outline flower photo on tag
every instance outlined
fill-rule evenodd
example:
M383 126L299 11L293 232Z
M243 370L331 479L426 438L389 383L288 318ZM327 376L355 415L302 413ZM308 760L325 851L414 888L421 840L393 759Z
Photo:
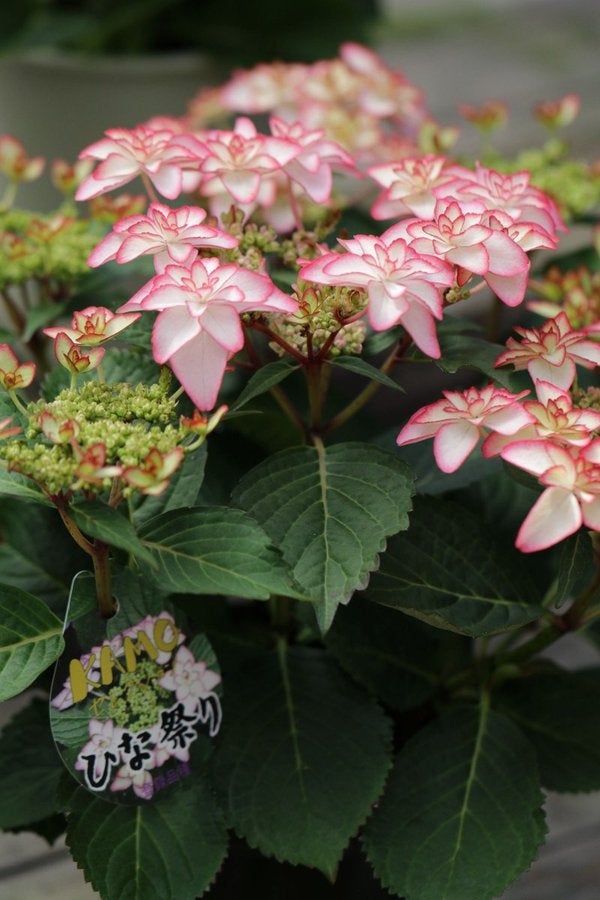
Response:
M86 573L80 573L73 582L65 632L65 651L57 664L50 703L53 735L65 765L80 784L95 795L116 803L146 802L189 777L194 766L206 756L208 742L217 735L221 725L221 674L213 651L204 635L194 635L171 605L156 598L149 599L141 591L108 620L100 618L96 610L86 611L85 598L94 580ZM136 581L128 579L128 589Z

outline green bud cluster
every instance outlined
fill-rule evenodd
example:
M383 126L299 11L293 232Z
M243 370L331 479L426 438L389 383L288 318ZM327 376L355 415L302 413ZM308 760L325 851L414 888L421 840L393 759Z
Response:
M161 710L165 707L170 695L168 691L158 685L157 680L162 674L161 668L149 659L138 664L134 672L122 674L118 684L110 689L107 695L108 703L106 711L118 727L125 727L134 732L150 727L159 722Z
M187 433L174 423L176 416L175 402L165 392L165 386L161 383L149 385L107 384L87 382L78 390L69 389L62 391L53 402L37 401L28 405L29 424L23 436L4 442L0 445L0 459L5 460L9 468L31 478L52 496L69 492L79 480L78 470L79 460L70 443L53 444L44 436L41 425L41 415L45 412L50 414L59 422L74 420L80 425L76 443L82 454L95 444L103 444L106 451L105 465L128 467L140 465L153 447L164 453L170 452L183 441ZM110 487L112 481L106 477L101 482L83 483L86 490L98 493Z
M0 289L34 280L46 282L51 280L60 284L70 285L90 270L86 260L98 240L98 235L91 230L88 222L72 218L60 217L56 214L45 215L19 210L0 212Z
M574 406L584 409L591 409L600 412L600 387L591 386L585 389L573 387L571 393Z
M335 287L307 285L298 289L296 295L299 305L298 311L291 316L277 314L267 317L271 330L304 355L307 355L308 337L310 333L313 352L318 352L333 333L335 336L328 355L334 357L341 355L359 355L362 351L362 347L366 332L366 325L362 318L340 327L343 321L358 315L364 310L367 300L365 293L350 287ZM281 356L285 353L282 347L273 342L272 348Z

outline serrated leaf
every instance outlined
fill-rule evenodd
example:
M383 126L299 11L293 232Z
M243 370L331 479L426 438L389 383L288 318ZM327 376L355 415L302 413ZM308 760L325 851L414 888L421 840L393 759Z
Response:
M18 713L3 729L0 744L0 829L10 829L36 822L52 815L60 809L57 794L58 785L65 770L56 749L50 730L47 702L35 698L30 705Z
M205 782L195 777L189 783L150 803L132 806L112 804L81 790L73 798L67 826L67 842L74 859L94 888L104 900L164 900L171 897L180 900L195 900L212 882L226 854L227 834L215 809L211 794Z
M562 543L557 577L556 588L553 598L554 605L558 607L582 590L592 581L596 570L594 550L590 535L587 531L581 530Z
M30 685L36 678L42 672L58 658L63 648L63 624L48 608L44 603L32 595L11 586L0 585L0 702L18 694Z
M265 599L274 594L300 596L292 584L279 554L271 548L269 539L260 526L241 510L223 507L209 507L190 510L174 510L150 521L140 532L140 538L151 553L157 568L150 573L153 580L163 589L178 593L234 595L251 599Z
M540 672L504 684L494 695L494 706L514 720L536 749L542 785L551 790L574 792L600 790L600 718L598 714L598 698L600 690L600 667L572 672L562 671Z
M288 360L282 359L267 364L253 374L238 397L231 405L231 411L239 410L251 400L264 393L281 382L300 367L291 365Z
M0 467L0 495L7 495L17 497L23 501L33 502L48 506L52 505L48 499L36 485L29 479L15 472L10 472Z
M532 621L546 613L542 607L539 587L529 576L526 562L518 551L500 544L489 527L457 504L429 498L419 498L411 518L411 526L408 532L396 535L389 543L378 572L373 575L367 593L369 599L404 611L433 625L471 636L489 635Z
M390 762L391 724L374 701L345 678L323 651L306 648L287 648L282 640L276 653L264 654L245 669L230 676L224 698L224 723L213 757L217 781L226 799L229 820L238 834L263 853L291 863L312 866L331 876L344 848L365 818L382 790Z
M326 639L327 646L347 672L392 708L403 711L423 703L435 694L444 675L461 661L463 667L469 664L467 639L457 635L445 633L400 612L367 601L364 597L355 596L347 607L340 609Z
M341 356L331 359L329 362L336 367L340 368L381 384L392 389L405 393L404 388L387 375L361 357L351 356Z
M543 802L533 748L517 728L507 719L482 705L479 710L467 707L452 711L422 730L405 745L399 755L384 795L366 829L365 839L368 857L383 885L408 900L493 900L532 862L544 837Z
M118 383L127 382L133 384L141 383L148 384L156 383L160 375L160 368L148 353L148 344L143 349L136 347L125 349L112 349L103 361L103 369L107 383ZM129 337L126 331L123 336Z
M388 536L408 527L408 512L411 508L412 478L410 471L394 455L367 444L347 443L325 448L321 446L294 448L276 454L249 472L240 482L234 493L234 501L243 507L264 527L291 567L294 580L318 603L317 615L321 629L327 631L339 603L347 603L354 591L365 586L371 571L375 568Z
M125 551L151 565L154 563L153 557L140 541L131 522L116 510L99 500L86 500L72 505L69 511L77 525L85 534Z
M191 507L195 505L203 482L207 457L206 443L196 450L186 455L181 466L171 477L168 488L161 494L157 496L148 495L143 498L134 513L134 521L137 526L162 513L175 509Z

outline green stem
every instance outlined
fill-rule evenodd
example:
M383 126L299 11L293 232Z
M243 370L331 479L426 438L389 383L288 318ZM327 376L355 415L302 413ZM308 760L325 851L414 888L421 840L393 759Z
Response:
M320 430L324 397L322 390L322 381L321 377L323 368L321 362L314 360L306 369L310 416L310 428L312 432L318 433Z
M98 604L100 613L103 618L111 618L115 611L111 588L111 574L109 556L109 546L99 541L95 541L93 559Z
M55 498L55 504L62 521L72 538L81 549L92 558L95 576L97 597L100 614L104 618L109 618L115 613L111 590L111 578L109 556L109 546L101 541L90 542L83 534L75 522L68 513L63 498Z
M306 365L307 360L302 354L269 328L261 323L257 322L253 322L248 326L268 336L269 338L280 346L291 356L303 365Z
M8 393L11 400L19 412L27 417L29 416L27 409L18 396L14 390L8 391Z
M326 433L335 430L343 425L361 410L382 385L378 382L373 381L365 388L344 408L337 414L330 419L321 429L321 433ZM410 344L411 338L407 335L396 345L380 367L379 371L383 374L388 374L400 360L403 354Z

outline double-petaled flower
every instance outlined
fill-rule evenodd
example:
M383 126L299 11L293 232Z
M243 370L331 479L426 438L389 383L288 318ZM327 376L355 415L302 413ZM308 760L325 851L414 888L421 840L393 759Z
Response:
M238 245L238 240L221 229L203 224L207 214L205 210L198 207L186 206L174 209L160 203L151 203L146 214L128 216L115 223L112 230L95 248L88 260L89 266L96 267L110 260L120 263L126 263L143 255L153 255L155 270L159 274L170 264L188 265L197 255L197 247L230 249Z
M57 326L44 329L44 334L56 340L61 334L68 338L70 342L87 347L93 347L105 342L121 332L140 317L139 313L116 314L104 307L88 307L73 314L71 327ZM63 349L69 350L70 345L63 341Z
M439 468L447 474L456 471L475 448L480 439L492 431L505 435L514 434L533 420L532 415L526 411L519 402L529 391L525 391L515 395L504 389L489 385L481 389L472 387L462 392L444 391L444 399L422 408L412 415L397 437L397 444L401 446L434 437L434 457Z
M507 350L499 356L495 363L496 368L506 364L513 364L516 370L527 369L532 379L546 381L566 391L574 382L576 374L576 363L591 370L600 364L600 343L588 339L585 332L572 329L565 312L560 312L556 317L545 322L539 329L517 327L513 330L523 339L519 342L511 337L506 341Z
M184 174L190 159L190 152L177 142L175 133L169 129L156 129L141 125L133 129L115 128L107 130L104 138L90 145L80 153L80 159L91 159L100 161L94 171L82 181L75 194L75 200L86 200L126 184L139 175L144 176L150 180L158 192L168 199L175 199L186 188Z
M197 259L191 266L167 266L163 273L154 277L122 307L121 311L142 310L160 311L153 328L152 342L154 359L161 364L168 362L187 393L200 411L207 411L214 407L228 359L243 347L244 338L240 315L250 311L293 312L298 308L296 302L276 288L268 276L231 264L222 264L217 258Z
M596 439L583 448L574 447L566 448L549 441L517 441L504 448L501 454L506 461L536 476L545 489L524 520L517 536L516 546L524 552L532 552L545 549L561 541L577 531L583 525L600 532L600 439Z
M442 302L441 289L452 285L454 276L452 267L435 256L419 253L404 240L394 238L393 227L380 236L358 235L352 239L339 241L347 253L327 252L302 268L300 274L304 280L322 284L364 288L368 296L367 316L372 327L378 331L388 329L399 322L423 352L436 359L441 355L435 328L435 319L442 319Z

